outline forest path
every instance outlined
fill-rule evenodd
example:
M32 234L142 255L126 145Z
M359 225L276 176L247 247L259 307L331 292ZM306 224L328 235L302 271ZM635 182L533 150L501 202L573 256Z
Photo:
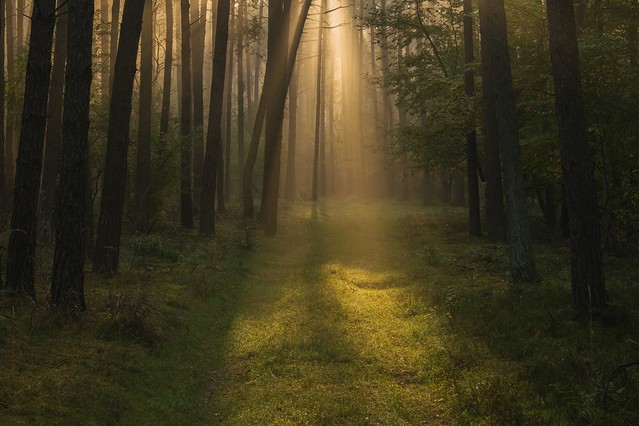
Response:
M442 358L441 330L434 311L426 309L415 310L414 284L423 274L419 259L404 242L401 232L408 231L402 221L412 208L389 208L373 202L308 205L283 210L278 238L261 239L259 248L248 265L247 278L241 285L233 319L224 341L222 365L211 373L212 384L208 398L214 409L214 423L241 425L290 424L432 424L447 423L432 363Z

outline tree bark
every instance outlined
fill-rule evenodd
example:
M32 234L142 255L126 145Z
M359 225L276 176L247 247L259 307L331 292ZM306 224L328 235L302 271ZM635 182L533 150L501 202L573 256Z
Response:
M203 75L206 17L206 7L200 8L198 4L198 0L194 0L191 10L192 48L193 121L193 173L194 199L198 200L201 189L203 164L204 160L204 92ZM203 7L206 3L206 0L201 0Z
M181 0L181 15L182 43L181 42L182 62L182 82L180 132L181 137L180 144L180 167L181 171L180 188L180 202L181 224L184 228L189 229L193 227L191 164L192 149L191 145L192 135L191 107L192 99L191 95L192 91L191 83L191 30L189 18L189 0Z
M60 160L60 147L62 135L63 103L65 72L65 66L67 59L68 8L66 0L58 0L57 7L63 9L59 11L55 31L54 57L51 77L47 115L48 117L45 138L45 146L41 184L42 188L41 193L43 222L53 225L56 221L54 217L55 199L58 179Z
M14 189L14 200L11 225L12 230L9 241L7 273L7 286L11 293L25 294L35 298L34 277L35 245L38 220L38 202L46 122L46 117L51 68L51 57L55 19L55 0L40 0L34 7L32 15L32 28L28 55L19 150L16 166L16 173Z
M135 209L135 227L137 232L146 233L149 229L150 215L148 203L151 180L151 129L153 78L153 13L152 0L145 0L140 45L140 72L139 95L139 117L136 166L135 195L134 201Z
M51 294L51 306L61 309L85 309L84 290L84 231L89 121L90 92L92 75L91 65L92 61L93 0L69 0L69 32L68 49L69 53L66 76L63 127L60 186L57 204L59 211L56 229L56 244L54 254Z
M244 154L245 113L244 102L245 96L244 73L244 68L243 64L244 58L244 39L243 35L244 29L245 0L240 0L238 14L236 19L237 43L237 131L238 163L238 175L241 189L241 182L243 174L243 168L245 153Z
M4 0L0 0L0 68L3 72L0 73L0 232L4 231L7 221L7 216L9 211L8 206L8 199L7 194L8 192L6 174L5 147L5 136L4 132L5 124L5 75L4 71L5 67L5 7ZM2 261L0 258L0 281L2 281ZM0 282L0 288L4 288L3 282Z
M160 125L160 134L161 140L165 138L169 131L170 110L171 100L172 73L173 61L173 1L165 1L166 29L166 36L165 55L163 81L163 88ZM163 146L166 142L163 140L161 142Z
M600 233L595 185L593 172L594 166L588 150L588 140L585 110L582 96L581 79L573 5L570 0L548 0L546 3L549 27L551 60L555 92L555 106L559 130L562 169L565 183L571 242L572 295L575 307L581 315L587 316L595 310L605 307L607 300L600 242Z
M111 17L110 46L109 51L110 67L109 65L110 77L110 83L109 85L110 91L108 95L111 97L115 72L115 64L117 56L118 46L118 39L120 32L120 0L112 0Z
M297 70L294 70L289 85L289 101L288 140L287 163L286 173L285 192L286 198L290 201L294 200L296 196L296 162L297 128L297 114L298 92L298 86L299 74Z
M313 169L312 190L311 201L317 201L319 197L319 182L320 178L319 174L320 160L321 129L323 125L321 110L323 106L322 103L322 81L323 69L322 65L323 57L322 51L323 47L323 20L324 0L320 0L319 16L318 20L317 39L317 57L316 80L315 116L313 159Z
M5 115L5 138L4 142L5 150L5 166L7 195L12 193L14 185L15 171L14 134L14 128L16 119L17 109L15 97L10 97L7 101ZM11 0L5 0L5 6L6 52L6 74L10 79L15 73L15 45L14 38L15 16L15 10Z
M203 174L200 221L199 233L203 236L211 236L215 234L215 199L216 195L218 170L221 162L220 152L222 148L222 117L224 86L226 68L230 7L230 0L218 0L216 29L214 39L214 46L212 87L210 101L207 141ZM219 198L224 194L218 194Z
M100 13L101 29L100 33L101 47L101 73L100 78L101 82L102 98L104 102L108 99L110 91L110 67L108 66L109 62L109 31L107 31L109 10L109 0L100 0ZM59 14L57 15L61 17L63 15Z
M145 0L125 0L120 36L114 70L114 80L109 113L106 154L100 212L96 239L93 272L109 275L115 274L118 270L120 241L127 169L127 158L129 143L129 133L132 105L133 86L136 70L136 62L142 24L143 13Z
M478 165L478 161L476 141L476 131L474 129L466 134L466 150L467 172L468 196L469 235L474 236L481 236L480 204L479 196ZM469 97L473 97L475 92L474 83L474 53L473 46L474 40L472 11L472 0L464 0L463 6L464 20L464 36L465 84L465 92Z
M504 187L506 198L510 273L513 282L532 282L538 279L532 249L532 240L529 228L525 191L523 184L523 174L520 154L515 95L512 84L505 13L503 0L481 0L479 4L480 20L480 28L482 39L487 41L486 47L490 56L489 70L494 87L495 108L501 160L504 176Z

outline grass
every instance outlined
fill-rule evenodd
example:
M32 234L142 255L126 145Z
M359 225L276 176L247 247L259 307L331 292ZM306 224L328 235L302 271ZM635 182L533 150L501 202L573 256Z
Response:
M43 301L33 304L0 299L0 424L222 424L226 425L371 424L638 424L639 370L609 378L616 366L639 358L637 259L615 259L606 264L611 309L594 322L579 322L569 304L569 254L564 244L537 240L536 255L543 280L535 285L514 286L509 283L505 247L465 236L464 210L393 203L333 201L314 205L304 203L283 206L278 238L264 238L249 226L228 219L220 222L219 235L213 242L177 231L125 240L122 273L112 281L88 275L88 312L74 315L50 314ZM47 250L42 251L39 295L46 293Z

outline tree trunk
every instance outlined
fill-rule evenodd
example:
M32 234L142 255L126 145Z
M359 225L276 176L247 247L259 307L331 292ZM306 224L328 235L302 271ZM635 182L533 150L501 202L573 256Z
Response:
M191 30L189 18L189 0L181 0L182 58L182 81L180 133L181 137L180 150L180 164L181 168L180 191L181 195L180 200L181 224L185 229L191 229L193 225L192 193L191 170L191 158L192 154L191 145L192 133L191 110L192 94L191 79Z
M101 72L100 77L101 83L102 97L103 101L109 100L108 99L110 91L109 85L110 79L109 54L109 31L107 30L109 14L109 0L100 0L100 17L101 29L100 33L101 45ZM59 12L58 16L62 16Z
M240 186L243 173L243 167L245 154L244 149L245 115L244 106L245 93L243 59L244 61L244 40L243 36L244 28L244 18L245 0L240 0L236 26L237 36L237 124L238 164L238 174Z
M67 38L68 24L67 19L68 9L66 0L58 0L57 5L58 9L64 7L58 14L55 31L54 58L50 85L47 117L48 115L45 140L45 146L41 184L42 186L41 194L42 206L41 210L43 217L41 222L53 225L56 221L54 215L56 191L58 179L60 159L60 151L63 108L63 103L65 72L65 66L67 59Z
M165 1L166 29L165 62L164 63L163 88L160 124L160 134L162 145L166 144L164 140L169 131L170 110L171 100L172 71L173 61L173 12L172 1Z
M15 175L14 131L17 111L15 97L10 97L7 101L5 132L5 139L4 143L5 149L5 160L6 186L8 196L13 191ZM5 4L6 42L6 57L7 75L10 79L15 73L15 46L14 39L15 11L12 0L6 0Z
M261 34L257 38L257 44L256 49L254 69L255 80L254 89L254 99L257 101L260 97L260 80L261 64L262 60L261 53L262 50L261 45L262 39ZM263 15L264 2L266 0L259 0L258 19L258 24L262 29L264 14Z
M315 115L314 139L313 160L312 201L318 201L319 191L319 168L321 136L321 129L323 125L321 110L323 106L321 101L322 99L322 80L323 69L322 65L323 59L323 20L324 0L320 0L319 16L318 20L317 39L317 57L316 80Z
M234 79L234 62L233 57L235 40L232 36L227 51L227 71L225 75L226 82L225 87L226 104L225 105L226 110L225 141L225 145L223 161L224 167L220 169L220 180L218 183L219 190L218 205L218 210L225 211L225 200L230 199L230 178L231 160L232 130L232 114L233 110L232 106ZM229 33L234 34L235 14L231 9L229 20Z
M476 145L476 131L474 129L466 134L466 151L467 173L468 195L469 235L474 236L481 236L480 204L479 192L477 146ZM463 6L464 20L464 36L465 84L465 92L469 97L473 97L475 92L474 83L474 54L473 45L474 39L472 16L473 12L472 7L472 0L464 0Z
M136 70L136 62L142 24L143 13L145 0L125 0L119 41L115 65L108 125L106 154L100 212L97 233L93 268L93 272L111 275L118 271L120 241L127 169L127 156L129 144L129 132L131 115L133 86Z
M152 0L145 0L140 46L140 72L139 95L139 114L135 190L135 227L137 232L144 233L149 231L150 214L148 202L151 183L151 119L153 106L152 102L153 58L153 13Z
M198 6L198 0L194 0L191 8L192 50L193 118L193 151L194 199L199 201L202 181L202 173L204 158L204 137L203 133L204 119L204 90L203 77L205 34L206 22L205 7L201 9ZM204 6L207 0L201 0Z
M581 315L586 316L596 310L606 306L607 300L600 242L600 232L597 211L596 191L593 173L593 163L588 150L588 140L585 110L582 96L581 79L574 13L571 0L549 0L546 2L549 27L551 60L555 92L555 104L558 123L561 152L561 160L566 192L571 241L572 295L576 309Z
M93 0L69 0L69 34L68 47L69 55L66 75L61 165L60 188L57 202L59 211L56 229L56 242L53 265L51 295L51 306L61 309L85 309L84 290L84 230L88 143L90 91L92 75L91 68L92 56Z
M479 5L482 48L486 48L490 57L489 69L494 87L495 108L501 158L504 176L504 188L506 197L510 271L513 282L532 282L538 278L532 251L532 240L529 228L527 208L520 154L515 96L512 84L505 13L503 0L480 0Z
M289 100L288 141L287 162L285 188L285 196L289 201L293 201L296 196L296 163L297 125L297 118L298 86L299 74L296 69L292 74L289 86Z
M260 209L266 235L274 236L277 231L277 219L281 157L282 130L284 113L284 109L289 79L289 75L287 71L287 58L289 35L290 10L291 0L271 0L268 5L269 21L267 68L271 68L271 78L273 79L274 89L268 103L266 117L263 186L261 209Z
M222 117L224 86L226 67L229 26L230 0L218 0L217 11L217 18L214 45L212 88L211 92L207 136L207 142L203 174L200 221L199 233L203 236L211 236L215 234L215 202L218 171L221 161L220 152L222 148ZM224 194L218 194L219 198Z
M118 46L118 39L120 32L120 0L111 0L112 2L111 14L110 45L109 52L110 64L109 68L110 74L110 85L109 83L110 91L108 96L112 96L112 91L115 72L115 64L117 56Z
M19 151L16 165L11 232L8 249L7 286L10 292L28 295L35 298L34 279L34 270L36 234L38 222L38 202L46 122L46 116L51 68L51 57L55 19L55 0L40 0L34 7L32 15L32 29L28 54Z
M7 186L5 159L5 136L4 132L5 124L5 75L4 71L5 61L5 7L4 0L0 0L0 67L3 71L0 75L0 232L4 232L7 221L7 216L9 211L8 207ZM2 259L0 259L0 288L4 288L2 280Z

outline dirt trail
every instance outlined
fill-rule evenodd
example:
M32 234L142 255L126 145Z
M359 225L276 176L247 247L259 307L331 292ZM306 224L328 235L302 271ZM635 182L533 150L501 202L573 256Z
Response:
M234 320L225 341L223 366L212 372L211 402L215 408L215 423L244 425L257 424L429 424L446 423L437 394L437 389L428 373L429 365L441 350L437 321L434 313L413 311L415 272L412 257L394 231L402 218L371 204L331 206L331 210L311 207L284 213L280 237L262 240L258 251L249 267L248 279L243 283Z

